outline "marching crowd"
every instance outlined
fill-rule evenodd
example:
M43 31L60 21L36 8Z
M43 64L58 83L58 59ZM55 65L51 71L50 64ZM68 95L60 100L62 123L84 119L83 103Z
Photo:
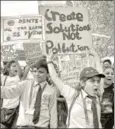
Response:
M39 60L32 64L27 66L22 70L17 60L13 60L6 63L1 71L1 128L55 128L59 128L59 118L61 113L64 112L65 116L62 122L64 128L97 128L112 129L114 126L114 69L110 60L103 60L103 73L92 67L87 67L82 70L80 74L79 85L77 85L75 89L70 86L66 84L61 80L59 76L59 72L56 66L53 61L56 55L51 54L41 57ZM65 106L62 110L58 105L59 95L66 101L63 101ZM100 87L103 87L103 92L100 91ZM31 76L28 75L31 73Z

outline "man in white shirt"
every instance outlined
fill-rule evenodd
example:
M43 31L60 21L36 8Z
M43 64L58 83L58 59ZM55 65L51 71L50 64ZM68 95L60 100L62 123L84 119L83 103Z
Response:
M67 127L70 128L102 128L100 120L100 104L99 100L98 93L100 90L100 84L101 78L102 78L106 77L104 75L99 73L95 68L89 67L83 69L80 75L80 86L79 90L76 90L69 86L64 84L63 82L57 75L52 61L53 55L48 55L47 57L47 61L50 75L52 80L65 98L67 102L69 111L68 114ZM73 105L73 106L70 105L74 104ZM74 99L74 103L73 101Z
M47 65L45 60L43 59L35 63L35 67L37 68L37 74L36 72L37 81L33 80L27 80L23 81L16 85L10 86L12 87L2 86L1 89L1 97L5 99L10 99L14 98L18 96L20 97L20 101L19 114L17 122L17 127L22 128L42 128L46 128L50 127L53 128L57 128L57 106L56 91L55 87L50 86L46 81L48 76L49 76L48 71Z

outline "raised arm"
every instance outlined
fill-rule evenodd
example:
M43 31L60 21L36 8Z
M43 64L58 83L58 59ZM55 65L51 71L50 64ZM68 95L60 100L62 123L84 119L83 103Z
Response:
M64 84L62 80L59 78L57 73L56 72L55 68L53 64L53 54L52 53L49 55L47 55L47 61L49 73L52 80L55 85L59 90L63 96L67 99L71 97L72 97L73 93L74 95L75 89L73 89L73 88L69 86Z
M21 79L21 80L25 80L26 79L30 69L30 66L26 66L24 72L23 71L23 75Z
M17 67L17 72L20 79L22 78L23 74L21 67L17 59L15 59L15 60Z
M47 63L50 76L53 82L61 92L62 88L63 90L63 85L64 85L61 79L59 78L57 73L56 72L53 62L52 57L54 55L48 55L47 58Z

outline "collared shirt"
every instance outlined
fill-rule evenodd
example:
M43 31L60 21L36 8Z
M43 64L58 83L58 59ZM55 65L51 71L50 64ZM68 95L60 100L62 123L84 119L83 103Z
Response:
M47 84L42 94L41 107L40 113L40 117L38 123L34 125L33 121L32 123L33 118L34 108L33 109L35 102L36 96L37 92L36 92L39 87L39 85L35 86L33 86L33 81L31 80L25 80L27 81L20 82L19 85L15 86L10 87L12 88L6 87L2 87L1 90L1 95L2 97L7 99L8 98L13 98L17 96L21 96L19 112L19 116L17 122L17 126L31 126L44 127L48 127L49 123L51 128L57 128L57 107L56 92L55 88L50 86L46 83ZM33 92L33 96L29 95ZM35 90L32 91L32 89L33 89ZM31 98L32 97L32 100Z
M5 81L5 86L7 86L11 87L13 85L19 84L18 83L20 80L18 75L13 77L7 76L7 77L3 75L1 75L1 81L3 86L4 82ZM17 107L19 104L19 97L16 97L12 99L3 99L3 101L2 108L12 109ZM5 80L6 79L6 82Z
M70 123L69 128L94 128L93 123L93 113L91 109L92 100L89 97L88 99L88 94L84 91L82 89L79 95L76 99L71 111L70 118ZM62 89L61 93L65 98L68 104L68 109L69 109L72 102L75 91L76 90L72 88L67 85L63 85L63 89ZM97 100L97 110L98 114L99 126L101 129L100 116L100 104L98 98ZM85 99L86 106L86 110L88 115L89 122L89 126L86 122L85 116L84 109L85 108L83 103L83 99ZM82 91L82 95L81 94ZM83 95L83 97L81 96Z

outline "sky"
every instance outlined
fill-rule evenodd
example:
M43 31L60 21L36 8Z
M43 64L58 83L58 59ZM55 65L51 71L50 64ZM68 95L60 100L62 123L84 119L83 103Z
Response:
M15 16L19 15L38 14L38 1L1 1L1 16ZM39 4L43 4L41 5L48 4L63 4L66 2L64 1L39 1Z
M12 16L23 15L34 14L38 14L38 1L1 1L1 16Z

